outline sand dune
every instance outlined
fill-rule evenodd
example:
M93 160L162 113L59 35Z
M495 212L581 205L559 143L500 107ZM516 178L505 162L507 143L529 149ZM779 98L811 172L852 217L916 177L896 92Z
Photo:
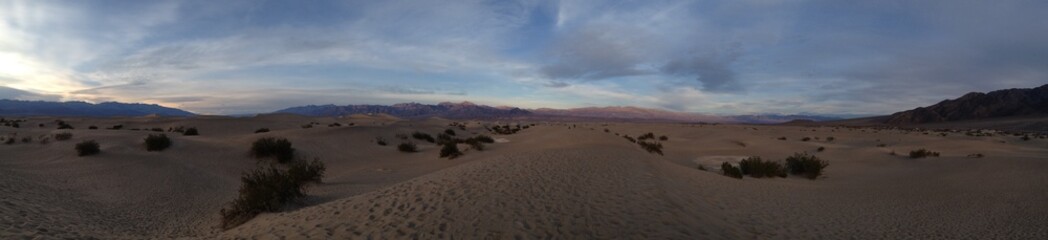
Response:
M0 128L0 136L38 136L58 132L74 132L73 140L0 145L0 238L202 238L301 239L305 238L440 239L510 238L745 239L801 239L968 238L1035 239L1048 238L1048 184L1048 149L1045 140L1022 141L1013 136L973 137L956 134L945 136L887 130L777 126L596 123L541 124L516 134L495 136L502 140L483 151L467 150L464 156L451 160L437 158L438 146L419 141L420 153L401 153L393 146L379 146L373 142L378 136L394 144L401 142L395 135L417 131L442 132L452 120L436 119L410 121L381 117L311 118L289 115L269 115L250 118L212 118L63 119L78 129L55 131L50 118L34 118L21 129ZM241 226L225 231L218 229L218 210L236 196L240 173L258 165L246 152L252 141L263 136L287 137L305 157L322 159L329 167L323 183L310 187L304 204L279 213L265 213ZM736 179L697 169L698 164L714 170L724 159L757 155L774 161L805 150L831 162L824 177L814 181L797 177L766 179ZM131 128L199 127L202 136L182 136L170 133L175 145L164 152L145 152L140 139L153 132L122 130L86 130L87 125L106 127L118 124ZM650 153L614 134L637 136L648 132L667 136L663 156ZM87 139L97 140L103 146L101 155L76 158L72 144ZM942 157L917 159L898 156L920 147L942 152ZM486 132L480 122L470 121L460 135ZM253 130L265 127L273 131L255 134ZM968 158L973 153L985 154L985 158ZM309 128L301 127L312 122L320 123ZM337 121L344 127L327 127ZM801 142L803 137L820 138Z

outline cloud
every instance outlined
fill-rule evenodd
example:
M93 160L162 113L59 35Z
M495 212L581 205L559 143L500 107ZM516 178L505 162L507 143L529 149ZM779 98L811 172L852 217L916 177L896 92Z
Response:
M57 101L61 99L58 95L43 94L31 92L13 88L8 87L0 86L0 99L22 100L43 101Z
M676 59L671 61L662 67L661 71L667 74L688 77L694 77L701 85L703 90L713 92L737 92L743 90L743 86L738 80L735 72L732 68L732 64L739 60L740 51L736 48L720 52L715 52L708 54L681 59Z

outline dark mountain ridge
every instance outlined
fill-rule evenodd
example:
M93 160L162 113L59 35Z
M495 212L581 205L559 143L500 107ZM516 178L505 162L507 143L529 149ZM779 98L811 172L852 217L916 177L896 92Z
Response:
M95 104L75 101L71 102L28 101L0 99L0 115L5 116L84 116L101 117L124 116L143 116L147 115L170 116L193 116L197 114L178 109L165 107L154 104L107 102Z
M883 119L883 123L890 124L913 124L934 123L1007 117L1028 116L1048 116L1048 84L1035 88L998 90L986 93L973 92L956 99L942 101L933 105L895 113Z

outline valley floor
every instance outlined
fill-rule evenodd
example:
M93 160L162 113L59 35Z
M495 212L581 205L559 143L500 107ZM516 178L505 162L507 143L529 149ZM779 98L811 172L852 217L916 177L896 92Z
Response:
M483 128L487 122L469 121L465 131L448 126L452 121L439 119L408 121L376 117L320 118L275 115L250 118L190 118L62 119L78 129L54 130L52 118L32 118L21 128L0 127L0 136L33 137L31 143L0 144L0 238L80 238L125 239L158 238L246 239L402 239L510 239L561 238L612 239L1048 239L1048 146L1046 139L1021 140L1013 136L974 137L956 133L946 134L855 128L725 125L602 123L541 123L512 135L494 135ZM321 159L328 167L324 182L308 188L304 204L279 213L267 213L231 230L220 230L218 211L237 196L241 174L260 165L247 154L252 141L264 136L289 138L302 157ZM830 162L824 176L814 181L799 177L754 179L725 177L717 170L721 163L752 155L779 161L797 152L808 152ZM461 136L486 134L501 140L482 151L466 150L464 156L450 160L438 157L439 147L419 140L400 140L397 135L421 131L434 134L452 128ZM141 139L154 132L127 130L178 127L197 127L201 136L184 136L168 132L175 145L163 152L146 152ZM615 134L636 137L649 132L669 138L662 142L664 155L653 154ZM77 157L72 145L90 138L103 146L101 155ZM73 132L72 140L40 143L38 137L61 132ZM907 152L923 148L942 153L940 157L910 159ZM406 141L418 142L420 153L397 152L396 144ZM391 143L385 147L376 144L376 136ZM112 125L123 125L124 130L104 130ZM253 134L257 128L271 128L270 132ZM92 124L104 129L88 130Z

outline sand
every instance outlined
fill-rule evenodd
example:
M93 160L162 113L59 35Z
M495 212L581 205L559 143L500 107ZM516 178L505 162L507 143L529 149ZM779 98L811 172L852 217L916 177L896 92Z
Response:
M0 238L91 238L114 239L170 238L209 239L358 239L478 239L584 238L589 239L899 239L958 238L991 239L1043 239L1048 238L1048 171L1048 140L1022 141L1013 136L972 137L954 133L945 136L889 130L783 126L596 123L542 123L513 135L501 135L483 151L469 150L457 159L439 159L437 145L417 141L420 153L398 153L398 133L443 131L452 120L438 119L406 121L386 116L355 115L342 118L311 118L288 115L267 115L249 118L61 118L78 128L74 130L54 130L53 118L32 118L19 129L0 127L0 135L37 136L60 132L73 132L73 140L0 145ZM329 167L323 183L308 187L306 201L283 212L263 214L241 226L225 231L218 228L218 211L236 196L240 174L259 165L246 154L251 142L262 136L287 137L304 157L322 159ZM824 176L814 181L798 177L762 179L725 177L716 172L721 162L754 155L775 161L804 150L831 162ZM198 127L202 136L186 136L170 133L175 145L164 152L145 152L140 141L151 132L125 129L177 126ZM648 153L614 133L636 136L648 132L666 136L664 156ZM77 158L72 145L87 138L102 144L101 155ZM902 156L920 147L943 153L941 157L912 159ZM458 130L459 137L485 132L480 122L470 120L466 131ZM123 123L125 130L87 130L88 124L103 128ZM386 139L388 147L375 144L375 137ZM255 134L254 129L269 127L272 132ZM983 153L984 158L968 158L972 153ZM301 127L311 122L320 123L309 128ZM327 127L337 121L343 127ZM801 142L802 137L820 138ZM698 170L699 163L710 171Z

